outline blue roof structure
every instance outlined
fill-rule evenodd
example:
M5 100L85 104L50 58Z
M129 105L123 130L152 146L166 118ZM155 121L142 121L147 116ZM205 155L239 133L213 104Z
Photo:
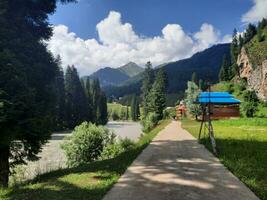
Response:
M240 104L241 102L241 101L235 98L234 97L234 96L227 92L201 92L197 100L197 103L204 104L210 103L213 104L227 105L236 104Z

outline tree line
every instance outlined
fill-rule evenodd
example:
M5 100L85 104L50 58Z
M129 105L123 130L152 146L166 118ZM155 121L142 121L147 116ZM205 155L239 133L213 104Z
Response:
M25 0L21 1L17 0L2 0L0 3L0 108L0 128L1 132L0 145L0 187L7 187L11 170L15 165L24 163L28 160L35 160L42 146L50 137L50 132L56 128L60 129L63 127L72 128L83 120L87 120L92 121L98 124L104 124L106 121L105 115L106 105L106 99L104 94L100 89L98 81L81 82L78 76L77 71L73 66L67 68L65 76L60 65L60 59L53 57L46 47L45 41L49 40L52 35L52 26L49 25L48 16L56 11L57 2L67 3L75 0L59 0L39 1Z
M68 66L64 78L62 68L57 72L59 72L56 77L56 106L55 121L54 128L61 130L67 128L72 129L84 121L89 121L98 125L103 125L107 123L107 100L105 95L103 91L101 90L99 80L97 79L92 79L92 80L88 78L80 80L77 70L74 66Z
M249 24L243 34L238 33L236 29L234 29L232 39L230 50L231 55L229 59L227 56L224 56L219 74L219 80L222 81L230 81L233 77L237 75L239 76L239 71L241 66L238 66L237 63L238 56L241 52L242 47L250 41L256 34L258 42L262 42L266 39L264 34L263 31L267 26L267 19L263 18L258 24L256 27L254 24Z

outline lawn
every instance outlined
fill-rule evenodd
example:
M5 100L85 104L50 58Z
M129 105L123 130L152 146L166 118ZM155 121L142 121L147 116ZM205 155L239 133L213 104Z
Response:
M237 119L216 121L213 123L215 131L215 136L217 144L218 153L218 157L225 166L243 182L259 197L263 200L267 200L267 118L254 118L252 119ZM197 138L200 125L200 123L195 121L185 120L182 123L183 128L189 131L193 136ZM209 140L207 136L201 139L201 142L211 151Z
M136 145L135 148L127 152L121 154L117 157L109 160L99 161L87 165L61 170L59 170L42 175L29 183L10 188L6 190L0 189L0 199L3 200L54 200L63 200L74 199L81 200L83 199L98 200L102 199L105 194L117 181L127 168L157 134L161 130L171 121L165 120L160 123L157 127L147 134L144 134Z

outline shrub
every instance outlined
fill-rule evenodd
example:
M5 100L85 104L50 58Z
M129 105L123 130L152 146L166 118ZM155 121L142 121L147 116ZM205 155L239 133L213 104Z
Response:
M163 119L167 119L172 118L173 120L176 116L176 109L174 106L173 108L165 109L163 112Z
M153 113L149 113L146 118L145 118L141 121L143 128L143 132L147 133L148 132L152 130L158 123L158 115L156 113L152 112Z
M258 103L259 101L255 92L256 91L250 91L246 90L245 92L244 90L243 96L244 102L242 102L241 107L242 113L247 117L254 117L254 115L258 110Z
M91 123L83 122L82 124L76 127L72 133L72 135L66 138L61 146L61 147L65 152L67 158L67 162L68 166L76 166L82 164L91 162L99 158L102 152L104 147L113 142L115 137L113 133L110 133L108 129L102 126L97 126Z
M101 159L110 159L115 157L122 153L130 150L134 148L135 147L135 143L131 140L127 138L123 139L121 139L117 142L111 143L104 147L103 151L101 155Z

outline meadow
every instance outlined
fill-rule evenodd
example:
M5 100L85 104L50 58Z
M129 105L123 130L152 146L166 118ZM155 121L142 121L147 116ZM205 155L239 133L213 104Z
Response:
M262 200L267 200L267 129L267 118L240 118L242 119L219 120L213 122L216 142L217 143L218 157L223 164L236 176L243 182ZM182 123L183 128L190 132L194 137L198 138L200 123L196 121L185 119ZM211 151L210 141L207 134L202 136L200 142L206 146Z

